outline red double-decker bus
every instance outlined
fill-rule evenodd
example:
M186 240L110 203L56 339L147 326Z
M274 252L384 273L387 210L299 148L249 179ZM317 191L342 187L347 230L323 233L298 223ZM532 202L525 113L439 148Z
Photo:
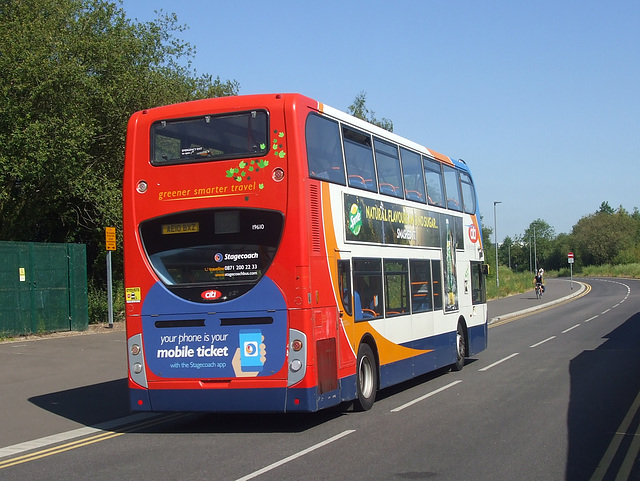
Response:
M133 411L314 411L352 400L363 411L372 407L377 390L446 365L461 370L465 358L487 347L487 316L480 220L474 185L467 164L440 154L299 94L281 94L216 98L154 108L134 113L128 125L124 181L124 231L126 311L130 400Z

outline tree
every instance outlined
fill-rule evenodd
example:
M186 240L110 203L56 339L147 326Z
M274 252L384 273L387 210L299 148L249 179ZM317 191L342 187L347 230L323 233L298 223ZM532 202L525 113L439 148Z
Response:
M552 249L552 245L555 238L555 231L547 222L541 219L537 219L532 222L524 234L524 239L529 241L532 245L533 261L533 268L537 269L541 267L548 269L546 262L550 256Z
M600 206L596 214L602 213L607 214L613 214L614 210L607 201L603 201Z
M353 103L349 106L348 110L350 114L358 118L366 121L384 129L390 132L393 132L393 122L386 118L380 120L376 119L374 111L370 110L366 107L366 91L361 91L355 98Z
M546 266L547 269L557 270L568 267L568 253L574 251L574 243L572 235L561 233L556 238L552 244ZM574 267L574 269L580 268L580 259L578 258Z
M160 13L154 22L135 23L127 19L123 10L108 0L3 0L0 6L0 170L0 239L9 240L86 243L90 267L103 252L105 226L121 227L121 193L126 125L129 117L135 110L204 97L237 94L239 84L190 71L193 48L177 36L184 28L178 25L175 14Z
M573 228L572 235L576 245L576 249L584 265L599 265L638 261L635 252L637 251L639 226L636 220L622 209L617 212L610 212L601 209L594 214L581 218Z

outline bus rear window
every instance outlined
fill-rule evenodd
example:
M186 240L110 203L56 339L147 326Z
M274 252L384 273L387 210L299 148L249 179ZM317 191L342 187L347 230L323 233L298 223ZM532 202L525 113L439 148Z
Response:
M157 276L167 288L180 297L197 302L208 302L212 300L229 300L246 292L262 278L274 257L282 234L283 217L280 212L254 209L202 209L174 214L144 221L140 226L140 233L146 254ZM200 298L205 289L216 289L219 294L214 298Z
M228 159L233 158L264 156L268 150L268 116L266 111L254 110L254 111L220 115L207 115L193 118L165 120L154 123L151 129L151 164L156 165L166 165Z

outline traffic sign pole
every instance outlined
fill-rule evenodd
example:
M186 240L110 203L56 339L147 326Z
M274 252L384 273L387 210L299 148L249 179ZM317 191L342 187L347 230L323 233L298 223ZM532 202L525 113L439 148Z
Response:
M112 268L111 253L116 250L116 231L114 227L106 227L105 230L106 247L107 253L106 259L107 267L107 284L108 306L108 327L113 329L113 310L112 277Z
M113 306L112 283L112 268L111 255L112 251L110 249L107 253L107 285L108 307L108 327L113 329Z
M574 256L573 252L569 252L568 255L568 262L570 266L570 282L571 290L573 290L573 270Z

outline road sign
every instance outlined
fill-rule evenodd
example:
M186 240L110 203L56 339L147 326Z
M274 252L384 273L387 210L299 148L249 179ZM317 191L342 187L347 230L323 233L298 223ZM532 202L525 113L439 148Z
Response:
M569 264L573 264L574 262L574 254L571 252L569 252L568 255L568 262Z
M106 250L109 251L115 251L116 249L116 231L115 227L106 227L105 229L106 243Z

